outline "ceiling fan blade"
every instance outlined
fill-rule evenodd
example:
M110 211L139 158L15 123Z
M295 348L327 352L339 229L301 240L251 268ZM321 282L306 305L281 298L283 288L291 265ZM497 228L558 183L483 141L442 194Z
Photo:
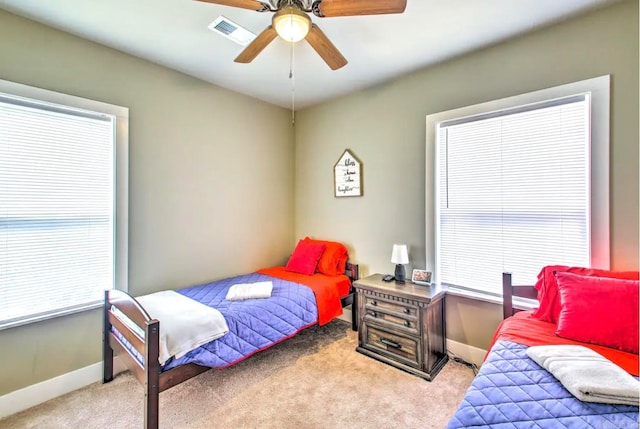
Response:
M257 11L265 11L269 9L265 4L255 0L196 0L198 1L215 4L229 6L246 9Z
M276 30L270 25L251 42L238 56L234 61L240 63L249 63L272 41L276 38L277 34Z
M336 70L346 65L347 61L333 44L315 23L313 24L306 38L307 41L332 70Z
M406 7L407 0L321 0L318 4L314 4L313 13L320 17L333 17L346 16L365 15L390 14L403 13Z

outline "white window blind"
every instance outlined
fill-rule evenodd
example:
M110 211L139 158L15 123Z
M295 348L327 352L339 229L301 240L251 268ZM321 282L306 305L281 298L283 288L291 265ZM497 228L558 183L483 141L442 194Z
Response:
M0 326L58 315L95 305L103 299L103 290L114 288L115 221L114 186L115 116L0 94Z
M437 270L440 282L501 295L501 275L503 271L513 272L516 284L533 284L542 266L552 264L590 266L590 150L590 94L583 94L440 123L437 128L438 156L437 246L436 250Z

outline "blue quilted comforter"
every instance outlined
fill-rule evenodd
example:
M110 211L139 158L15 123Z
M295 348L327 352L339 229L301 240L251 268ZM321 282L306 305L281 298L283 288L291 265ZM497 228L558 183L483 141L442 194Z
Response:
M202 285L185 288L177 291L182 294L219 310L225 318L230 331L222 337L196 349L177 359L170 359L162 369L166 370L187 363L193 363L214 368L221 368L232 364L292 336L302 329L315 324L318 318L315 296L311 289L303 285L255 273L225 279ZM225 297L230 287L239 283L254 283L261 281L273 281L272 296L267 299L253 299L237 301L227 301Z
M503 429L538 428L561 429L565 428L624 429L638 429L639 408L631 406L599 404L579 401L564 388L561 383L527 356L526 351L527 346L507 341L498 341L472 383L454 417L449 421L447 429L470 428L498 428Z

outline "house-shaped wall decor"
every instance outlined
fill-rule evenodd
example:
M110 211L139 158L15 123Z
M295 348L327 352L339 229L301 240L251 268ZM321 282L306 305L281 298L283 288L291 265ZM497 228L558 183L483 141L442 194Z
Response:
M334 193L335 197L339 197L362 196L362 175L361 162L347 149L346 149L334 167Z

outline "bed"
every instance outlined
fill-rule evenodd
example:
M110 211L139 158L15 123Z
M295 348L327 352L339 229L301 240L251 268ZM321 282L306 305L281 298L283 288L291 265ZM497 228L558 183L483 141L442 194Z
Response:
M566 338L566 331L571 294L565 293L564 284L561 293L544 289L544 268L536 286L517 286L512 284L511 274L503 273L504 319L495 333L484 362L454 415L448 423L447 429L494 428L578 428L615 429L638 428L638 402L636 398L628 402L636 405L603 403L579 400L553 375L531 358L533 347L558 344L583 346L598 353L618 366L617 370L630 380L637 396L637 383L632 378L638 379L638 353L624 350L614 347ZM540 307L534 310L523 310L513 301L514 297L540 299ZM634 295L628 308L635 309L635 318L630 329L635 335L625 336L624 340L637 338L638 329L637 314L637 280ZM604 307L598 308L600 304L596 303L589 306L591 319L597 319ZM553 315L555 309L564 311L556 314L555 322L549 320L541 320ZM583 290L575 289L587 297L590 292L590 285ZM605 306L607 301L600 290L597 295ZM558 272L551 266L547 271L548 276ZM632 278L638 279L638 272L630 272ZM609 307L609 311L623 311ZM591 332L584 335L594 335L598 332ZM618 333L610 333L614 338Z
M356 297L352 284L359 276L359 266L347 261L344 254L338 264L341 270L336 272L332 261L331 271L315 272L322 267L322 258L316 259L312 269L304 265L305 274L289 268L295 268L296 256L301 244L301 240L285 266L262 269L255 272L177 290L180 300L193 300L212 308L223 316L228 331L223 335L184 354L173 356L167 359L163 357L163 321L152 318L139 301L147 297L146 306L151 308L149 299L159 293L137 299L122 291L105 291L103 343L103 383L113 380L114 352L144 387L144 428L157 428L159 419L159 393L212 368L221 369L237 363L260 351L268 348L295 335L299 331L312 326L325 324L341 314L343 307L355 304ZM230 290L236 285L270 283L270 297L263 299L250 299L230 300ZM357 330L357 315L352 311L352 329Z

